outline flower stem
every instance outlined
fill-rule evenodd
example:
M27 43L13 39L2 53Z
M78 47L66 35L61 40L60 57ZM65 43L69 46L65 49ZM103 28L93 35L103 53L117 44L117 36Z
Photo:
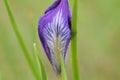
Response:
M77 33L76 35L77 31L77 20L78 6L78 0L74 0L73 6L72 17L72 33L76 34L74 36L74 38L72 35L71 46L72 50L71 48L72 52L72 64L73 72L74 80L80 80L79 75L78 63L78 59L77 46Z

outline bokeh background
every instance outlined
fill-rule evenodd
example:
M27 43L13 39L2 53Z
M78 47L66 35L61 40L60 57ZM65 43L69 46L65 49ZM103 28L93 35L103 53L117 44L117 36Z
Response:
M80 75L81 80L120 80L120 0L79 0L78 23L77 35L78 39L78 48ZM0 0L0 80L35 80L35 79L30 69L22 51L19 45L14 32L11 25L3 0ZM44 52L38 37L37 28L39 18L44 12L54 1L55 0L8 0L18 26L19 26L19 30L29 50L31 56L33 56L33 60L34 60L33 49L33 43L36 43L43 62L47 73L48 79L49 80L56 80L56 78L52 68ZM68 55L66 68L67 72L68 80L73 80L72 74L71 59L71 51L69 46ZM69 0L70 4L71 9L72 7L72 1L74 0Z

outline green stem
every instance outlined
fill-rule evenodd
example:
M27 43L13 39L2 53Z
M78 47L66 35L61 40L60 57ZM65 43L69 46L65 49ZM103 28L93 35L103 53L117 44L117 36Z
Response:
M72 50L71 48L72 52L72 64L73 72L74 80L80 80L79 75L78 63L78 59L77 46L77 33L76 35L77 32L77 20L78 6L78 0L74 0L73 6L72 17L72 33L76 33L75 34L73 37L72 35L71 46Z
M41 65L39 61L38 54L35 42L33 45L34 49L34 53L37 64L39 72L41 73L39 74L41 79L42 80L42 74L41 69Z
M37 51L36 43L33 44L34 50L34 52L36 60L38 67L39 73L40 71L40 76L41 80L47 80L46 72L44 66L42 62L42 60L39 56L38 49Z
M8 15L12 25L14 31L16 35L18 41L21 48L28 63L30 68L31 69L33 73L36 78L36 80L40 80L39 74L38 73L33 62L28 50L27 49L22 37L18 29L18 27L15 21L14 17L12 13L9 5L7 0L4 0L4 2Z
M61 75L59 75L60 80L67 80L67 76L65 68L64 60L62 54L60 53L61 66Z

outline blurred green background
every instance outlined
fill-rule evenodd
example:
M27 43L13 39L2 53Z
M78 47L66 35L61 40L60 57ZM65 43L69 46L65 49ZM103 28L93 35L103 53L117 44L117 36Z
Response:
M77 31L78 41L79 63L81 80L120 80L120 0L79 0L78 27ZM15 33L14 33L11 25L9 19L3 0L0 0L0 80L35 80L35 79L30 69L21 49L16 38ZM48 79L49 80L56 80L56 78L52 68L44 52L38 37L37 28L39 18L44 12L54 1L55 0L8 0L10 5L16 21L19 28L20 33L21 33L26 45L29 50L30 54L33 58L34 60L33 49L33 42L37 43L37 48L38 48L47 73ZM68 55L66 68L67 72L68 80L73 80L72 74L71 59L71 53L70 48L69 46ZM72 8L72 1L74 0L69 0L71 8Z

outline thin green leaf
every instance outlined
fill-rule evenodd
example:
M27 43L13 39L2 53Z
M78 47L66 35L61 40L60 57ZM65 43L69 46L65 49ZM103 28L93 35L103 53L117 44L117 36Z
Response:
M77 31L77 20L78 6L78 0L74 0L73 5L72 18L72 33L74 33L74 38L73 36L71 42L71 46L72 50L71 48L72 52L72 64L73 72L74 80L80 80L79 75L78 63L78 59L77 48L77 33L76 35Z
M67 80L67 77L65 68L64 61L62 55L63 54L60 54L61 64L62 76L62 80Z
M41 80L47 80L47 78L46 74L45 69L41 60L41 59L38 54L39 54L37 48L36 49L36 44L34 42L33 46L34 48L34 52L36 60L40 73Z
M4 0L4 3L9 17L11 23L14 31L16 35L18 41L22 50L27 61L29 65L29 66L31 69L33 73L36 78L36 80L40 80L39 74L38 73L35 67L31 57L27 49L22 37L18 29L18 27L15 21L14 17L12 13L9 5L7 0Z
M67 77L65 67L63 58L61 53L60 52L60 56L61 68L61 74L57 75L57 80L67 80Z

